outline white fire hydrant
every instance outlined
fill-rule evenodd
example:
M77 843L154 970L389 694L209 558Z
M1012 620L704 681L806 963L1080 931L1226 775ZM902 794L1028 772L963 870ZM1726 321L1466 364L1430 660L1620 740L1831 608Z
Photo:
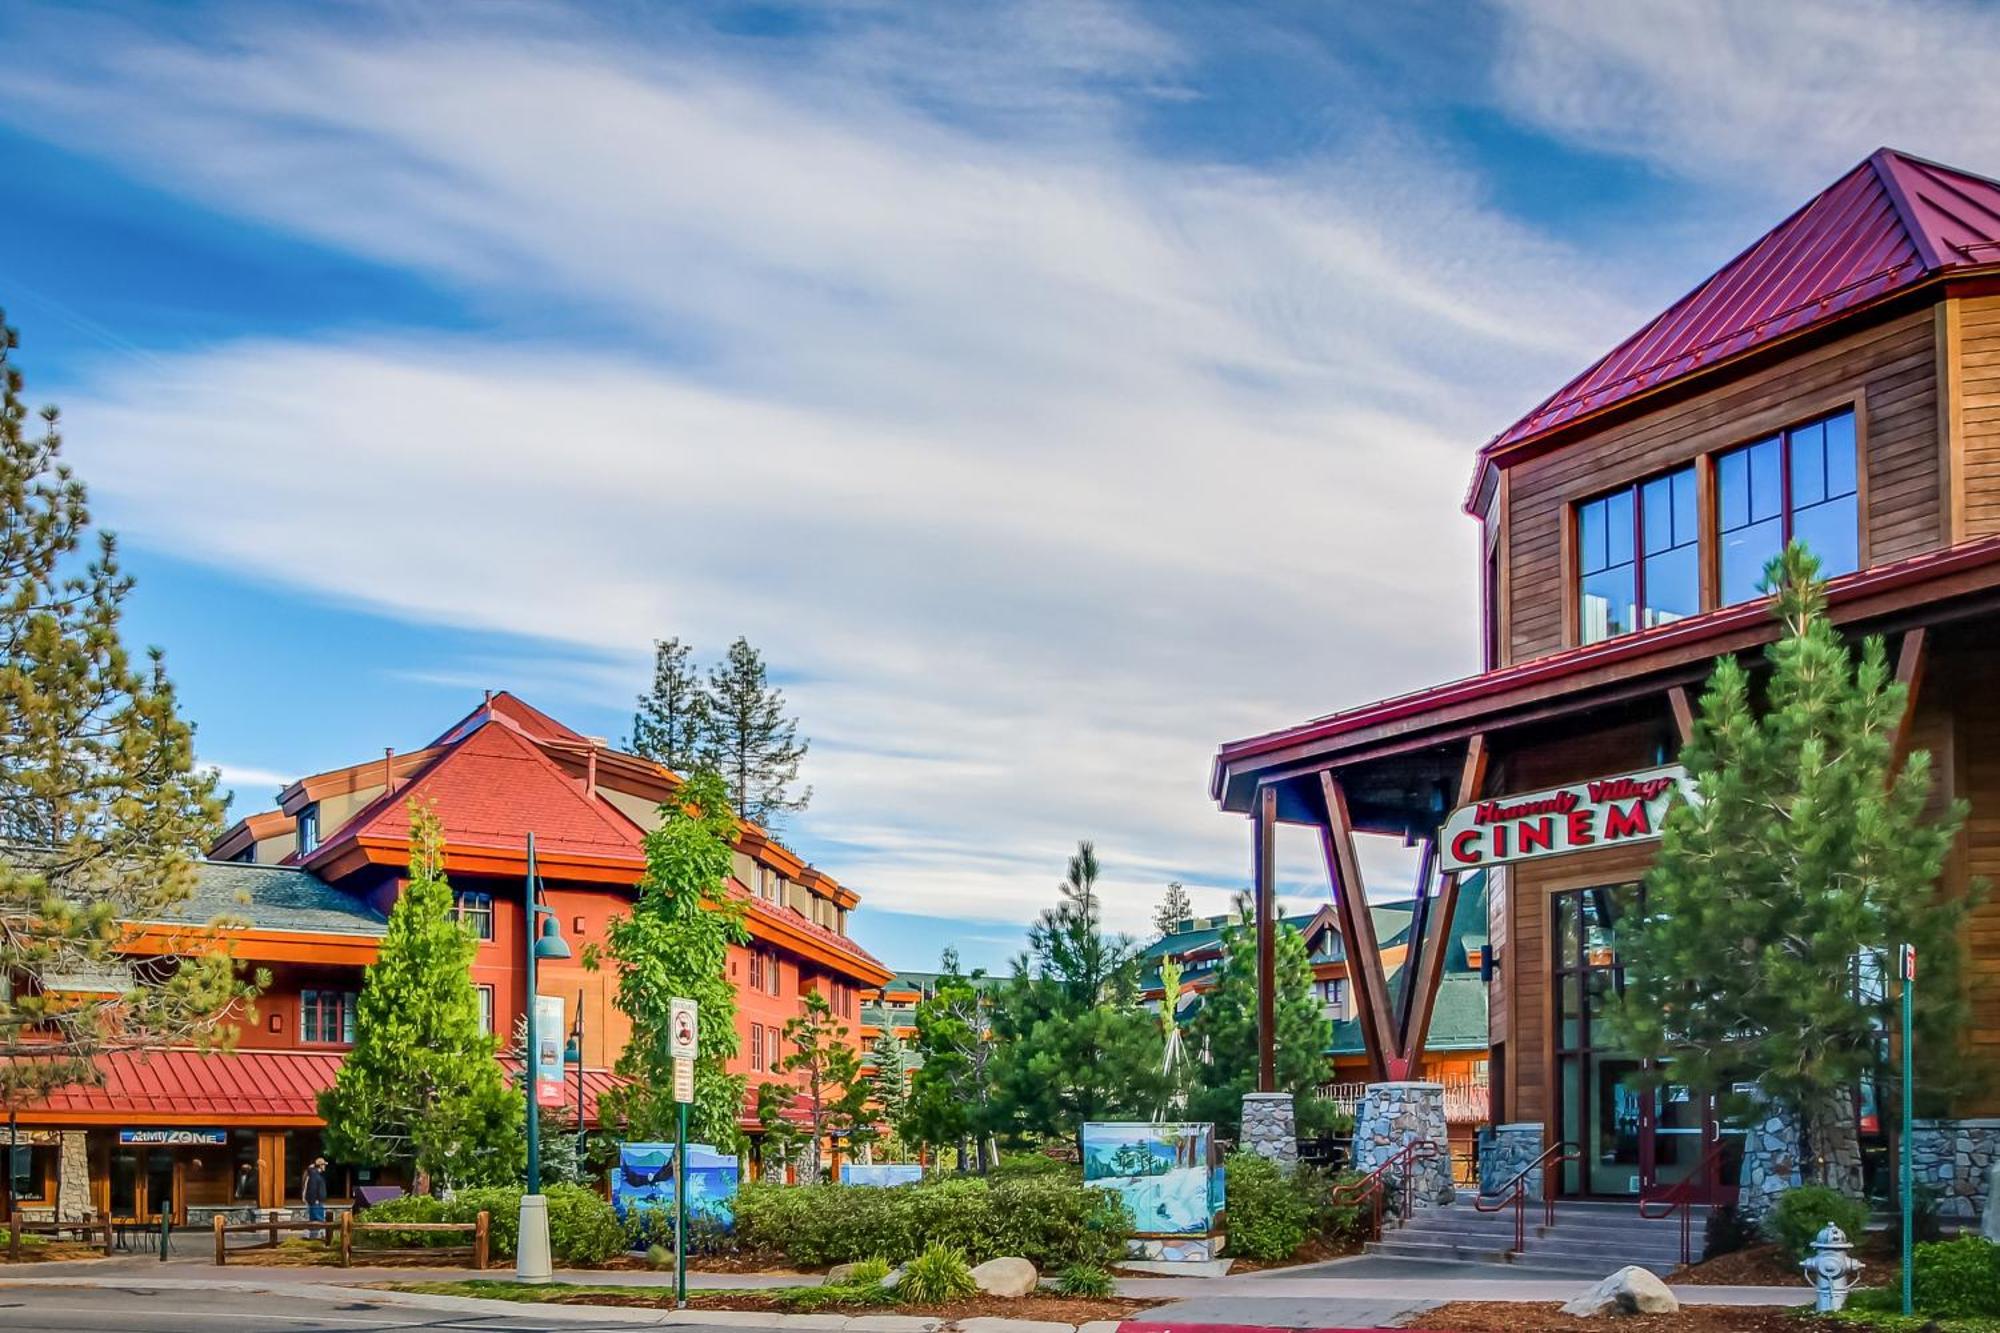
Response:
M1814 1254L1800 1264L1816 1293L1815 1309L1818 1313L1843 1309L1859 1272L1865 1266L1850 1255L1851 1243L1841 1228L1829 1222L1812 1242Z

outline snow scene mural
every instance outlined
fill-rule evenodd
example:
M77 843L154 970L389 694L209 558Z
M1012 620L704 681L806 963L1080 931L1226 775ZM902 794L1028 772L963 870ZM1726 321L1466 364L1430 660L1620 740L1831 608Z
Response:
M1086 1123L1081 1131L1085 1183L1117 1193L1132 1214L1136 1232L1143 1236L1203 1236L1212 1232L1216 1209L1212 1162L1212 1125L1204 1123Z

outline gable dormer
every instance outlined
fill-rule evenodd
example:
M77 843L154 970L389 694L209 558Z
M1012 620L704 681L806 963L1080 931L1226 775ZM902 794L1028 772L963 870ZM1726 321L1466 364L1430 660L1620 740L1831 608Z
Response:
M1482 448L1466 509L1483 520L1482 579L1488 669L1666 625L1756 597L1764 563L1792 537L1805 540L1835 577L2000 530L2000 183L1884 149L1860 164Z

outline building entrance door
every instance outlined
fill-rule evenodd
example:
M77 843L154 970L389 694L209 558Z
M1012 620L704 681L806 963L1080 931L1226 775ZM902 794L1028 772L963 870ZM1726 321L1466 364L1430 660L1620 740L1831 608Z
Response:
M1694 1203L1734 1203L1741 1162L1743 1130L1724 1126L1718 1118L1716 1096L1667 1080L1650 1099L1641 1129L1641 1193L1654 1199L1693 1179L1688 1195Z

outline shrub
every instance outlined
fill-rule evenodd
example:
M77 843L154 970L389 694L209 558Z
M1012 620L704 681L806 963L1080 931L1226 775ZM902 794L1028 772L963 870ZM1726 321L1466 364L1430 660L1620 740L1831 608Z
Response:
M1755 1229L1736 1206L1730 1205L1712 1209L1705 1223L1702 1256L1704 1261L1743 1250L1755 1239Z
M1947 1318L1967 1318L2000 1316L2000 1246L1974 1235L1964 1235L1955 1239L1916 1245L1913 1252L1912 1291L1914 1305L1927 1316Z
M1767 1234L1798 1260L1810 1256L1813 1238L1830 1222L1837 1225L1858 1244L1866 1224L1866 1206L1826 1186L1798 1186L1782 1193L1762 1224Z
M1005 1153L988 1174L996 1180L1054 1176L1081 1180L1081 1166L1037 1152Z
M1239 1151L1226 1161L1227 1246L1234 1255L1271 1263L1289 1258L1304 1244L1315 1219L1311 1194L1296 1186L1271 1160L1253 1152Z
M1082 1298L1102 1298L1111 1296L1114 1292L1114 1281L1112 1276L1105 1268L1087 1264L1072 1264L1064 1269L1059 1278L1058 1289L1063 1296Z
M626 1248L625 1233L611 1205L586 1187L573 1184L557 1184L546 1188L551 1247L555 1260L574 1266L594 1267L602 1264Z
M482 1210L489 1214L489 1247L492 1258L507 1259L516 1255L521 1188L497 1186L460 1190L449 1200L411 1194L371 1207L364 1216L370 1222L472 1222ZM626 1235L610 1205L585 1186L557 1183L546 1188L553 1258L565 1264L587 1266L599 1265L626 1247ZM356 1248L436 1248L468 1245L469 1234L448 1232L357 1233Z
M1936 1187L1925 1184L1916 1184L1912 1190L1911 1201L1913 1240L1919 1242L1934 1242L1943 1239L1943 1228L1941 1211L1942 1195Z
M879 1286L889 1275L891 1267L887 1260L878 1256L860 1261L849 1276L845 1285L872 1287Z
M940 1304L970 1297L978 1292L965 1252L955 1247L932 1241L919 1255L908 1262L896 1291L899 1298L919 1304Z

